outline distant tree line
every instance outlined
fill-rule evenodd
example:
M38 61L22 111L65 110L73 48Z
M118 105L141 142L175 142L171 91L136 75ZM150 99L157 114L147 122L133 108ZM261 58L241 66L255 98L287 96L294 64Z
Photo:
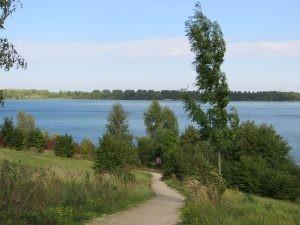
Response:
M46 99L51 98L74 99L100 99L123 100L163 100L167 99L172 100L182 100L182 91L178 90L160 90L162 91L149 90L95 90L91 92L75 91L68 91L52 92L48 90L36 90L32 89L28 90L16 89L8 89L3 91L3 97L7 99ZM253 92L231 91L228 98L232 101L300 101L300 93L294 92L279 92L275 91ZM188 91L189 94L193 99L198 100L200 99L200 91Z

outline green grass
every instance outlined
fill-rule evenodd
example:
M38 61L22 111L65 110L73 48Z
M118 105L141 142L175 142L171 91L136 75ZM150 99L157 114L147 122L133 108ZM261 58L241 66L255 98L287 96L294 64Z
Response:
M222 225L254 225L258 224L263 225L296 225L300 224L300 207L299 203L277 200L255 196L232 190L226 190L221 203L215 205L210 202L204 201L192 196L185 184L175 180L168 180L167 182L171 187L175 188L187 197L186 205L183 207L181 215L183 225L215 225L213 224Z
M16 151L11 149L7 149L1 148L0 151L0 160L7 160L11 162L21 163L22 164L36 167L51 168L55 168L59 169L76 171L81 172L92 172L93 161L84 160L78 160L60 157L54 155L53 152L49 152L39 153L27 151Z
M48 225L77 224L83 224L86 220L106 214L112 213L129 208L151 198L153 194L150 188L151 180L151 174L137 171L130 172L134 175L135 181L126 175L121 178L114 176L101 176L94 174L92 169L93 163L90 161L70 159L57 157L49 153L37 153L25 151L18 151L7 149L0 149L0 225L37 225L41 224Z

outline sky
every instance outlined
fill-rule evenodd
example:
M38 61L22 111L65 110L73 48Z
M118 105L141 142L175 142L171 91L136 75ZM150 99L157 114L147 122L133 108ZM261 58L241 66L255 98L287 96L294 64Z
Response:
M0 34L1 37L6 37L14 44L21 55L27 60L28 70L12 70L8 72L0 71L0 88L47 89L54 91L65 90L76 90L89 91L97 89L152 89L156 90L171 89L193 88L196 74L192 67L193 55L189 49L189 44L185 35L185 22L194 12L195 1L187 0L81 0L22 0L23 7L18 9L8 20ZM201 0L203 12L212 20L218 21L222 28L227 44L227 50L224 64L222 68L227 75L230 90L253 91L273 90L282 91L300 91L300 0Z

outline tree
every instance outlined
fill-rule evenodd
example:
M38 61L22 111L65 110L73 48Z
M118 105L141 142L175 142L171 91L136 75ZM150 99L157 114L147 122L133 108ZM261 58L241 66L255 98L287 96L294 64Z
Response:
M11 147L13 147L14 136L14 132L15 128L14 126L13 119L11 118L7 118L7 116L4 120L4 122L1 127L1 136L3 137L5 145Z
M272 126L262 125L257 125L252 122L247 122L240 125L236 130L233 138L231 147L227 151L224 168L224 176L230 186L237 187L241 190L246 192L259 194L270 197L282 199L295 199L299 196L300 178L300 170L293 160L289 157L290 147L284 139L279 135L276 132Z
M95 147L93 143L88 139L83 139L81 143L81 150L84 158L87 159L93 159L95 154Z
M13 45L9 42L7 38L2 38L1 36L0 41L0 68L2 68L6 71L10 70L13 67L26 69L27 65L24 59L18 53ZM6 20L12 13L16 11L17 7L21 5L20 1L18 0L0 0L0 30L1 30L5 29L4 25L5 25ZM0 97L0 103L2 106L3 102L3 96L1 92Z
M113 105L112 109L107 119L108 120L107 129L106 133L102 137L99 142L99 149L96 153L94 169L98 172L103 173L103 172L114 173L118 173L126 171L126 165L133 162L134 158L133 137L130 133L127 118L128 116L121 105L118 103Z
M55 145L54 147L54 151L56 156L68 157L69 158L73 156L74 154L74 145L72 136L70 136L66 134L67 135L60 135L56 137Z
M121 104L117 103L118 104L114 104L108 118L107 117L108 123L106 127L107 129L107 134L111 135L117 138L119 138L125 140L131 143L133 138L129 131L129 127L127 119L128 117L127 113L126 113Z
M162 167L164 176L168 177L172 174L179 174L178 157L178 138L179 132L177 119L174 113L167 107L161 107L158 101L153 101L152 103L144 115L144 121L148 135L148 139L142 139L138 142L139 154L143 163L148 165L152 165L156 157L162 157ZM142 147L148 142L149 146L146 148ZM145 163L145 159L150 161L146 162Z
M21 131L23 138L24 136L24 141L23 145L27 147L34 147L30 145L30 134L38 134L33 132L36 130L34 117L24 112L19 112L17 116L17 125L16 130L17 128L20 133Z
M32 130L28 133L27 145L28 147L32 147L35 148L40 152L45 148L46 144L46 139L43 133L40 129L36 128Z
M183 94L185 108L192 120L197 123L203 136L207 138L218 153L219 159L219 174L221 174L221 170L220 159L223 146L223 140L225 140L226 131L229 118L226 108L229 102L229 89L226 80L226 74L221 70L221 66L224 60L224 56L226 48L225 41L223 37L222 31L218 23L210 21L203 13L200 4L197 2L195 13L186 23L186 33L191 45L191 51L196 54L194 64L197 75L195 84L198 88L200 105L187 93ZM209 104L212 106L206 112L199 106L202 104Z
M26 136L35 129L35 120L33 116L28 114L25 112L19 112L17 116L17 128Z
M153 101L149 108L148 109L144 114L144 123L146 127L147 134L151 137L155 137L157 135L158 131L158 130L162 128L162 119L163 121L162 114L162 108L158 101Z

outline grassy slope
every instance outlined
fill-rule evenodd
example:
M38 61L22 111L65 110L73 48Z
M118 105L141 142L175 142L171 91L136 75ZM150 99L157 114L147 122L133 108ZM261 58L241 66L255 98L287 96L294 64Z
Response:
M59 175L59 177L63 179L75 176L80 179L84 177L86 173L93 173L92 165L93 167L93 162L85 160L81 160L69 159L55 156L51 153L38 153L26 151L17 151L9 149L0 148L0 162L5 160L16 163L24 165L32 166L38 168L42 168L49 169ZM135 175L137 181L137 185L131 185L130 191L124 192L117 201L106 203L109 206L103 208L108 208L103 213L111 213L128 208L147 200L153 196L153 194L150 188L151 180L151 174L136 171L132 173ZM101 215L103 212L98 213L90 212L79 212L83 214L85 218L89 218Z
M282 201L266 198L246 194L232 190L226 190L222 203L216 206L211 204L211 203L192 200L188 200L185 206L182 210L182 214L183 224L192 224L197 225L197 224L242 225L254 225L258 224L265 225L296 225L300 224L300 204L286 201ZM184 194L189 198L189 194L187 189L184 184L173 180L168 180L167 182L171 187L175 188Z
M38 153L27 151L29 152L21 151L17 151L9 149L2 149L4 148L0 149L0 160L6 160L23 164L31 166L49 168L54 168L66 170L74 170L80 172L92 172L92 165L93 165L92 161L84 160L77 160L60 157L56 157L52 152Z

